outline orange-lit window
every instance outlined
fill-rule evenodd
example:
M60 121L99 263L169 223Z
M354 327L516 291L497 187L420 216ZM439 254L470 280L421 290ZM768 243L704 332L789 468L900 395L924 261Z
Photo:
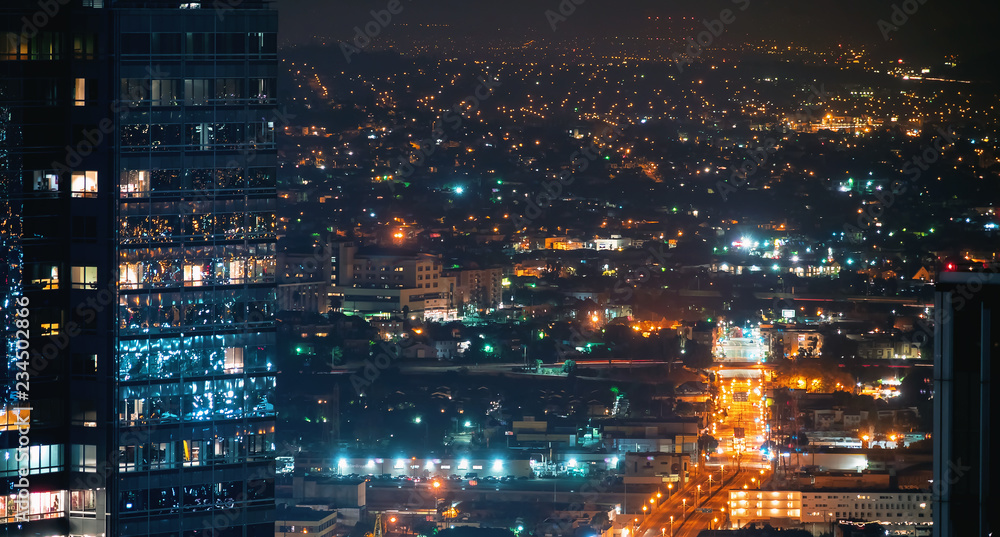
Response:
M85 106L86 102L86 79L82 78L76 78L74 86L74 101L76 106Z
M184 284L187 286L201 286L203 281L203 267L200 265L184 265Z
M81 171L71 173L71 185L72 197L96 197L98 190L98 175L97 171Z
M39 265L31 268L30 273L31 277L30 284L41 286L42 290L59 289L59 267L56 265Z

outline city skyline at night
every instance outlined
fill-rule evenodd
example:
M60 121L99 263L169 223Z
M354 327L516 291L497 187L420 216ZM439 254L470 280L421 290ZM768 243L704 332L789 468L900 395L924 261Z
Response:
M528 1L471 4L452 0L9 0L0 7L0 306L7 361L0 421L0 525L5 535L44 537L411 537L945 537L989 534L997 528L991 459L997 270L1000 266L1000 79L994 65L1000 46L991 29L1000 5L932 0Z

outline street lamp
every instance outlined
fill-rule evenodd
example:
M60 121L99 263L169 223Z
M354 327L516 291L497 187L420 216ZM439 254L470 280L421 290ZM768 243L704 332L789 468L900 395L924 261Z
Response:
M700 494L701 486L699 483L697 486L696 500L695 505L698 505L700 502Z
M673 484L672 483L668 483L668 499L671 497L672 493Z
M682 513L686 515L686 498L685 498L683 499L682 500Z
M674 517L672 514L669 518L670 524L670 533L671 537L673 537L673 523Z
M709 496L711 493L711 489L713 477L711 474L708 477L709 484L708 491Z

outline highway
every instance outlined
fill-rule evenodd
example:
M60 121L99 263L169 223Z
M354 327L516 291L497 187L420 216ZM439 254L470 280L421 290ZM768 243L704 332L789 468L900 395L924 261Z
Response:
M770 464L761 456L760 447L768 439L768 410L766 406L767 380L770 376L768 364L734 362L718 363L713 369L718 379L717 407L708 421L709 433L719 441L718 450L701 461L693 461L695 468L690 472L691 478L683 490L677 491L669 498L651 495L648 514L632 515L631 535L626 534L622 537L696 537L702 530L729 528L728 507L728 489L756 489L770 477ZM763 356L763 348L756 339L739 341L739 352L729 351L740 358ZM723 344L733 346L733 342L723 339L715 350L718 357Z
M638 516L639 526L631 533L638 537L655 537L659 535L666 537L696 537L701 530L729 527L727 512L728 490L738 488L754 489L769 475L766 471L758 469L745 469L735 472L726 472L724 485L719 485L720 467L709 467L706 472L692 480L684 490L654 505L653 513L647 516ZM710 490L708 475L713 477Z

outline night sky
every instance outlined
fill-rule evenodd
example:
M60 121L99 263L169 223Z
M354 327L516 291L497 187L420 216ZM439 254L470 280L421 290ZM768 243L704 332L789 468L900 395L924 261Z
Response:
M408 24L447 23L455 34L477 34L486 39L502 35L522 35L535 31L551 36L610 35L634 35L642 30L643 19L651 15L716 18L721 10L748 1L749 7L731 29L734 34L757 38L784 39L815 46L834 44L845 41L855 44L886 46L876 23L881 17L888 20L894 3L902 5L901 0L728 0L587 0L579 6L574 14L553 33L545 16L545 10L557 10L561 0L510 0L503 2L472 2L461 0L401 0L406 5L397 22ZM1000 19L1000 3L974 0L927 0L893 38L887 46L916 55L956 52L978 57L1000 49L994 22ZM353 27L371 21L370 10L385 8L389 0L279 0L282 37L287 42L296 42L313 35L341 37L352 32ZM385 32L401 31L391 25Z

